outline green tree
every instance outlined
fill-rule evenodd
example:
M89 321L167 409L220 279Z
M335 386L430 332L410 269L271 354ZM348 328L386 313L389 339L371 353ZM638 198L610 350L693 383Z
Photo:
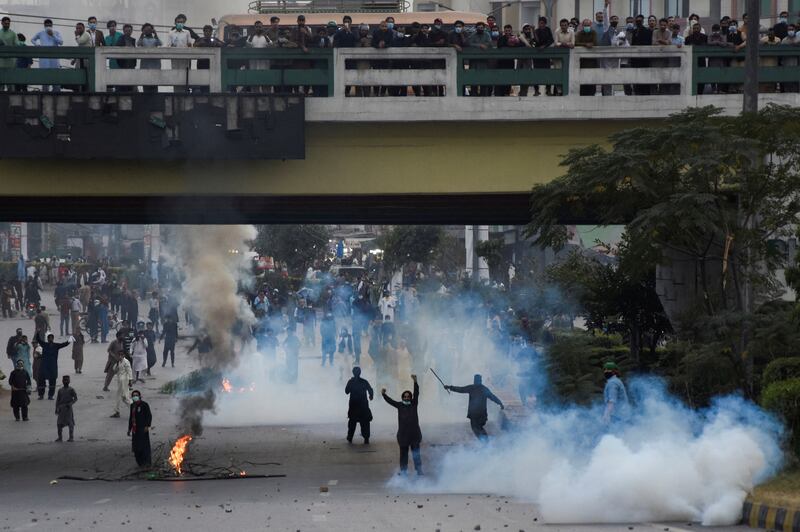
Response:
M299 276L304 275L308 267L312 266L316 260L325 258L328 246L330 235L326 227L321 225L259 225L257 238L253 243L253 249L262 255L269 256L286 265L289 275Z
M566 229L559 224L566 219L592 219L601 224L628 223L627 230L637 249L632 251L650 259L645 266L673 261L696 265L697 304L706 318L727 315L738 320L738 325L724 329L728 334L723 339L734 356L746 361L746 392L753 394L752 360L747 353L754 301L769 299L776 291L775 271L783 265L784 258L770 242L787 234L788 229L800 221L800 174L796 170L800 161L800 108L769 106L756 114L724 118L720 110L711 107L690 109L669 117L659 125L629 129L612 135L610 150L597 145L571 150L562 162L567 174L545 185L535 187L532 194L533 219L527 230L539 245L559 248L566 240Z
M443 228L436 226L425 226L403 225L394 227L381 237L380 242L381 247L384 251L384 262L390 271L400 268L409 263L420 263L429 266L434 262L436 251L444 234Z

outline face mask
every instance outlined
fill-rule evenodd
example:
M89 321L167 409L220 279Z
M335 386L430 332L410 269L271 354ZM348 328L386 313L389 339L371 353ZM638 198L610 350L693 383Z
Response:
M388 22L387 24L387 28L390 30L394 28L394 23L392 22Z
M591 28L587 26L584 26L583 29L584 32L587 33L591 32Z
M627 23L626 25L626 29L629 30L633 30L634 28L634 24L632 23Z
M491 34L492 37L495 38L499 37L499 32L495 31L492 31Z
M787 23L787 18L783 17L780 17L778 20L779 23L783 23L783 24Z
M458 34L461 33L463 28L459 27L455 27L454 31Z
M409 400L404 400L402 401L405 406L409 406L411 405L411 401Z
M440 25L434 25L434 27L436 30L440 30L442 26Z
M178 30L182 30L184 27L184 23L176 23L176 29Z
M729 29L729 33L735 33L737 30L736 26L730 26Z
M793 38L794 37L795 37L796 32L793 30L789 30L787 33L788 36Z
M90 23L88 27L89 27L90 30L95 30L97 26L96 23Z
M132 400L133 402L137 402L140 401L140 397L138 396L132 396Z

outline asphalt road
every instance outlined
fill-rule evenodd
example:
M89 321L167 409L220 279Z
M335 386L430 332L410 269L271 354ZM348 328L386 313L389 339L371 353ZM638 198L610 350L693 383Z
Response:
M127 418L110 419L114 394L102 391L105 344L86 344L83 375L74 375L68 347L60 353L60 374L70 373L80 401L74 407L77 424L75 443L56 443L54 402L32 398L29 423L13 421L6 385L0 392L0 530L175 530L398 531L547 530L623 531L628 530L695 530L700 525L683 523L644 523L632 525L545 525L532 503L488 494L425 494L424 479L418 482L412 474L406 490L386 485L397 472L397 447L392 423L374 425L371 445L348 445L344 439L345 421L308 424L273 424L265 426L211 427L191 444L187 467L194 471L245 471L247 475L278 475L272 478L240 478L200 481L155 481L136 477L136 468L126 435ZM163 465L167 448L177 435L176 403L172 397L156 393L162 384L194 368L183 342L177 350L176 369L154 367L154 377L139 387L156 415L151 437L155 462ZM468 425L457 420L452 423L439 423L424 428L423 460L434 476L438 458L451 446L473 444ZM4 341L20 326L31 336L34 322L26 319L0 320L0 339ZM103 481L54 480L64 476L108 479ZM301 360L301 379L305 367L317 366L318 361ZM54 309L51 294L45 294L45 305ZM10 362L3 356L3 371L10 372ZM51 316L51 324L57 325L57 316Z

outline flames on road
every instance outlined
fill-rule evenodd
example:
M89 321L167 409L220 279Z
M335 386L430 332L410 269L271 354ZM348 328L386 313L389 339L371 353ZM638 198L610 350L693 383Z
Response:
M192 438L191 436L187 434L179 438L175 443L170 452L169 462L173 467L178 475L182 475L182 465L186 453L188 449L188 445Z
M255 391L255 383L250 383L249 387L240 387L236 390L228 377L223 377L221 383L221 391L229 394L235 392L242 393Z

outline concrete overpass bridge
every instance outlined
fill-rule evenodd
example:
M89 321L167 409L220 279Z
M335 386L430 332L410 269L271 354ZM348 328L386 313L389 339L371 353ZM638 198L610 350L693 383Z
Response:
M590 50L554 50L510 49L460 52L439 48L299 50L72 48L0 49L0 55L79 59L85 69L0 69L0 84L61 85L76 92L0 93L0 110L6 125L0 137L0 154L4 159L0 208L8 220L143 223L302 222L522 224L527 222L529 188L561 174L560 159L570 148L605 141L608 135L627 127L651 123L688 106L717 105L733 115L741 109L741 94L697 94L707 83L734 86L743 81L743 67L704 67L707 58L737 59L744 56L726 50L696 47L597 48ZM560 87L564 97L474 97L478 85L548 84ZM800 68L788 66L762 66L760 79L769 85L800 83ZM109 59L161 59L162 70L107 68ZM497 59L525 60L550 58L552 69L499 69ZM772 47L761 50L765 65L800 56L797 47ZM379 86L400 88L406 96L354 97L355 92ZM800 104L799 92L763 94L762 103ZM289 87L312 86L316 97L269 93L269 87ZM581 86L612 85L618 88L613 96L581 96ZM622 88L628 84L658 90L659 95L625 95ZM271 70L241 69L255 58L272 60ZM130 86L160 86L164 92L142 94L123 91ZM625 68L631 59L660 61L657 67ZM435 96L413 96L407 87L428 87ZM171 69L170 60L189 60L189 69ZM207 61L208 69L196 69L198 60Z

